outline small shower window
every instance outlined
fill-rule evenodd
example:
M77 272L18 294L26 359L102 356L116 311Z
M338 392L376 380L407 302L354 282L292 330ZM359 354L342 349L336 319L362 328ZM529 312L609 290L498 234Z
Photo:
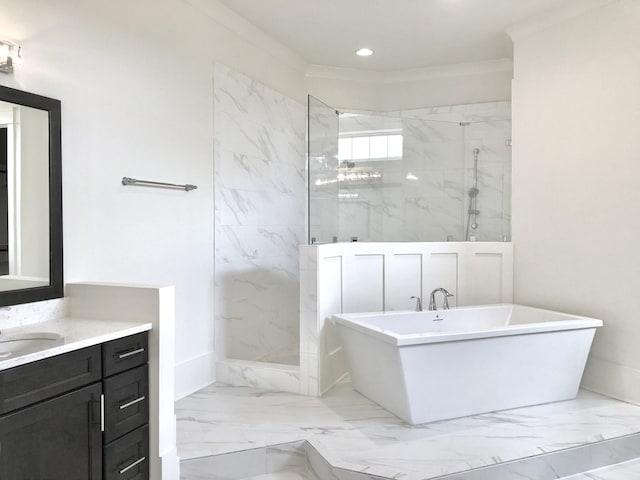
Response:
M387 149L388 143L388 136L384 136L379 136L369 137L370 147L370 153L369 157L372 159L377 159L384 158L388 157L388 153Z
M355 162L364 161L398 160L402 159L403 138L402 134L393 134L389 135L374 135L358 136L354 135L341 137L338 142L338 157L340 161L347 160L351 160Z
M390 135L386 138L388 138L388 157L396 159L402 158L403 154L403 135Z
M369 137L353 137L352 140L352 160L359 160L368 159L370 156L370 146Z

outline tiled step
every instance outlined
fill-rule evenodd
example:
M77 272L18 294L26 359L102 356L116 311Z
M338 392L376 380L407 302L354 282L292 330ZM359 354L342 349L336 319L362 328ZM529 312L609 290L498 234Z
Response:
M318 478L306 469L286 469L276 472L272 473L268 473L256 476L248 477L242 480L320 480Z
M180 457L188 459L183 462L184 480L239 480L304 466L320 480L360 480L398 478L406 480L510 480L514 479L553 480L579 474L589 477L593 470L640 457L640 407L584 391L574 400L412 426L406 424L350 389L335 389L319 399L278 392L266 392L259 389L213 386L178 404ZM230 465L234 466L233 475L219 476Z
M318 480L308 469L305 441L277 445L197 458L181 462L180 480Z
M574 480L594 479L587 476L590 471L637 458L640 453L640 433L592 443L548 453L497 464L454 474L437 477L437 480L510 480L514 478L522 478L536 480L551 480L568 477ZM629 477L638 480L640 476Z
M640 457L632 460L601 468L588 471L583 473L561 478L560 480L636 480L640 479Z
M554 480L560 478L564 480L640 480L640 433L617 438L533 456L480 468L430 478L434 480L510 480L514 478L522 478L540 480ZM211 456L182 462L181 480L370 480L387 478L350 470L334 467L306 441Z

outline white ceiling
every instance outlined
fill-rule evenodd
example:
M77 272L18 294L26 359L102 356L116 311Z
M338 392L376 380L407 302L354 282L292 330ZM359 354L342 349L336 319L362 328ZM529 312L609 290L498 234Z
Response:
M530 18L546 14L568 0L220 0L229 8L298 54L309 64L386 71L392 71L500 59L511 57L511 42L504 29ZM360 58L353 53L364 45L376 51L372 57Z

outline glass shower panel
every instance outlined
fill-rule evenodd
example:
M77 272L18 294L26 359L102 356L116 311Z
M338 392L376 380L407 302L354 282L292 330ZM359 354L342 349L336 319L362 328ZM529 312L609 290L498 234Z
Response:
M510 241L511 209L511 127L510 102L505 102L429 108L384 113L367 111L340 112L337 124L334 110L311 97L309 106L310 154L310 235L316 242L347 241L383 242L402 241Z
M398 172L392 180L385 185L384 194L385 215L383 217L383 236L380 241L435 241L462 240L462 229L464 177L464 127L458 122L432 120L405 114L402 118L402 161L398 163Z
M308 219L309 231L308 240L310 244L317 243L329 243L337 240L338 232L338 200L339 196L338 165L338 112L334 109L312 96L308 96L308 206L309 212Z
M465 184L464 127L453 121L436 121L399 113L351 113L340 114L340 142L339 241L349 241L355 238L359 241L442 241L463 239L464 192Z
M398 183L402 173L402 124L398 115L389 115L367 112L346 112L340 114L340 160L338 176L340 181L339 200L339 241L382 241L384 237L384 218L397 214L393 206L384 201L387 189Z

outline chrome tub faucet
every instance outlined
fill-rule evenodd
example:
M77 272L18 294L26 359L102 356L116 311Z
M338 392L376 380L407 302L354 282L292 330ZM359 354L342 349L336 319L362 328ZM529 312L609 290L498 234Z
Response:
M455 296L449 292L444 288L436 288L431 292L429 301L428 310L431 311L436 311L437 309L435 297L435 293L441 292L444 297L442 309L449 310L448 298Z

